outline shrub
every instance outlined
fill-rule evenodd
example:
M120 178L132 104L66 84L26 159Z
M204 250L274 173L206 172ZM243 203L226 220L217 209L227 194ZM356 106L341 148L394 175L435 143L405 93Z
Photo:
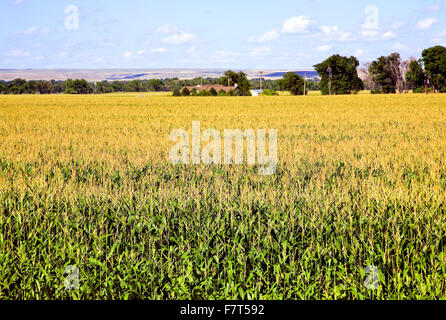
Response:
M414 88L413 93L425 93L425 88L420 87L415 89Z
M198 93L199 96L212 96L212 93L210 91L206 90L200 90Z
M73 89L67 88L64 92L64 94L78 94L78 93L77 91Z
M212 88L211 87L210 92L212 96L217 96L218 94L216 90L214 89L216 88Z
M279 95L277 91L270 89L264 89L262 93L262 96L277 96Z
M184 96L190 96L191 94L188 88L186 88L186 87L181 90L181 95Z

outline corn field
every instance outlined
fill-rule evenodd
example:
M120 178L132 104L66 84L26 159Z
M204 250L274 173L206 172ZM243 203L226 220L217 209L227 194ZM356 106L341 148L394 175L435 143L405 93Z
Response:
M444 95L392 95L241 97L198 97L142 96L126 95L55 96L0 96L0 299L261 299L446 299L446 100ZM190 132L192 121L201 121L202 129L278 129L278 166L275 175L261 176L253 165L174 165L169 160L169 132L180 127ZM64 286L67 266L77 266L79 273L79 286L71 291ZM378 268L376 287L366 287L369 265Z

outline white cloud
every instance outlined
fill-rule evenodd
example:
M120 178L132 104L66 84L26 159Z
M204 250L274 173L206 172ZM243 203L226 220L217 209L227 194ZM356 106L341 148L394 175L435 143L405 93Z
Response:
M330 51L333 47L332 45L323 45L316 47L316 51L321 52L326 52Z
M446 40L439 38L434 38L430 40L432 41L431 42L437 45L446 46Z
M183 44L193 42L197 40L197 36L195 34L191 33L187 33L183 31L180 31L180 33L172 35L163 39L163 42L169 44Z
M434 4L429 6L425 8L424 7L424 11L438 11L442 9L442 6L438 4Z
M390 31L387 32L382 35L382 39L386 39L385 40L396 38L396 34L394 32Z
M40 33L43 34L47 34L52 31L51 30L51 29L47 27L40 29Z
M403 28L405 26L406 26L407 23L402 21L396 21L398 22L394 22L391 26L392 29L397 30Z
M109 17L99 17L94 21L94 25L97 26L103 26L109 24L115 23L119 21L117 18Z
M43 28L39 28L38 26L33 26L21 32L17 32L14 34L21 35L32 35L37 33L44 34L48 34L51 30L51 29L47 27Z
M137 55L143 55L147 52L144 50L139 50L138 52L137 50Z
M364 54L364 50L360 49L357 49L356 51L355 49L354 56L359 57L363 56Z
M124 53L124 58L128 60L129 60L131 59L133 54L131 53L133 52L127 51Z
M257 47L259 48L255 48L251 51L251 55L254 56L266 56L270 54L272 49L269 47Z
M16 6L21 4L25 1L23 0L14 0L12 3L12 5Z
M435 45L439 45L446 46L446 30L441 31L436 37L431 39L431 42L437 44Z
M366 30L368 31L363 31L361 32L362 36L370 38L374 38L375 37L379 34L378 31L374 30Z
M160 48L156 48L151 50L152 53L163 53L167 51L166 48L162 47Z
M340 30L338 26L321 26L321 29L323 33L327 39L335 40L344 41L348 40L350 38L351 34L350 32L345 32Z
M26 57L30 56L30 53L28 51L18 50L10 50L7 54L8 56L15 57Z
M264 35L259 38L252 37L248 40L251 42L263 43L272 41L280 37L279 31L275 29L275 30L270 31L265 33Z
M310 26L311 26L316 22L309 17L303 16L297 16L299 17L294 17L287 19L284 23L282 28L282 32L288 34L298 34L307 33Z
M216 50L218 51L214 51L213 55L211 56L211 60L216 61L227 61L238 56L238 53L229 51Z
M68 47L73 47L77 45L76 41L72 39L67 39L67 41L62 44L63 46Z
M420 30L424 30L429 28L433 26L434 24L438 22L439 21L435 18L427 18L420 21L416 24L416 29Z
M162 26L157 29L157 31L161 34L167 34L174 33L178 32L178 28L177 27L173 25L168 24L163 26Z
M105 62L105 57L101 56L97 57L91 62L94 63L100 63Z
M118 38L112 37L108 38L103 38L98 40L97 43L104 47L113 47L119 44L119 42Z
M409 48L406 45L399 42L395 43L391 48L393 50L398 50L396 51L402 50L406 50Z
M24 32L23 30L23 34L28 35L30 35L38 31L39 28L36 26L32 26L34 27L31 27L27 29Z

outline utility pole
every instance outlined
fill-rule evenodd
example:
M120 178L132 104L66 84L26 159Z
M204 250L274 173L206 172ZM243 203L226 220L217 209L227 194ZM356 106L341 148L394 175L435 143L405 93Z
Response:
M260 71L260 89L262 92L263 88L263 82L262 84L263 78L263 71Z

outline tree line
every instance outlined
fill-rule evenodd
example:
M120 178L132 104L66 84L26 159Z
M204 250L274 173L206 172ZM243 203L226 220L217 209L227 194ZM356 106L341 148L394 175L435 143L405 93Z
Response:
M61 93L68 94L97 94L119 92L133 92L170 91L170 89L167 83L161 80L156 79L150 80L116 81L110 82L106 81L98 82L89 82L84 79L70 79L63 81L57 81L53 80L49 81L27 81L23 79L16 79L9 82L0 81L0 93L5 94L57 94Z
M349 57L334 55L314 66L320 77L320 81L304 79L294 72L285 73L283 78L278 80L268 80L262 79L262 86L270 96L276 91L289 91L294 95L302 95L310 91L316 91L320 90L323 95L356 93L361 90L368 89L374 94L383 93L402 93L411 90L415 92L446 92L446 48L440 45L423 50L421 59L410 58L403 61L399 53L393 53L388 56L383 56L360 67L358 59L353 56ZM189 80L181 80L177 78L144 80L89 82L83 79L69 79L65 81L27 81L23 79L16 79L10 82L0 81L0 94L7 94L98 94L120 92L173 92L176 96L187 95L224 95L243 96L250 95L250 88L260 88L260 79L248 79L246 73L227 70L221 78L197 78ZM203 84L236 86L236 89L226 92L211 90L207 92L203 90L195 92L183 89L187 86L197 86Z
M427 92L433 92L446 93L446 48L442 46L437 46L423 50L421 59L416 59L412 57L403 61L398 53L393 53L388 56L383 56L374 61L367 63L363 67L358 70L364 74L364 84L365 88L371 90L372 93L403 93L412 90L416 93Z
M393 53L388 56L382 56L371 62L366 63L363 67L359 68L359 60L355 57L345 57L338 55L333 55L321 63L314 66L321 77L320 88L322 94L347 94L356 93L361 90L366 89L370 90L372 94L406 93L412 90L416 93L425 92L433 92L446 93L446 48L442 46L436 46L424 50L420 59L416 59L412 57L406 60L402 60L399 53ZM363 79L358 76L358 71L360 72Z
M181 80L177 78L144 80L120 81L111 81L89 82L83 79L70 79L63 81L58 81L54 80L48 81L41 80L37 81L33 80L29 81L22 79L16 79L10 82L0 81L0 94L98 94L126 92L169 92L179 90L187 86L195 86L203 84L222 84L227 85L227 75L221 78L197 78L185 80ZM246 75L240 78L233 76L234 72L229 70L227 73L231 76L230 84L241 82L242 83L244 94L252 88L260 88L260 79L245 80ZM284 91L286 87L281 82L281 80L274 80L262 79L263 88L268 90L279 91ZM308 81L308 90L319 90L317 81ZM240 92L236 92L232 95L240 95Z

